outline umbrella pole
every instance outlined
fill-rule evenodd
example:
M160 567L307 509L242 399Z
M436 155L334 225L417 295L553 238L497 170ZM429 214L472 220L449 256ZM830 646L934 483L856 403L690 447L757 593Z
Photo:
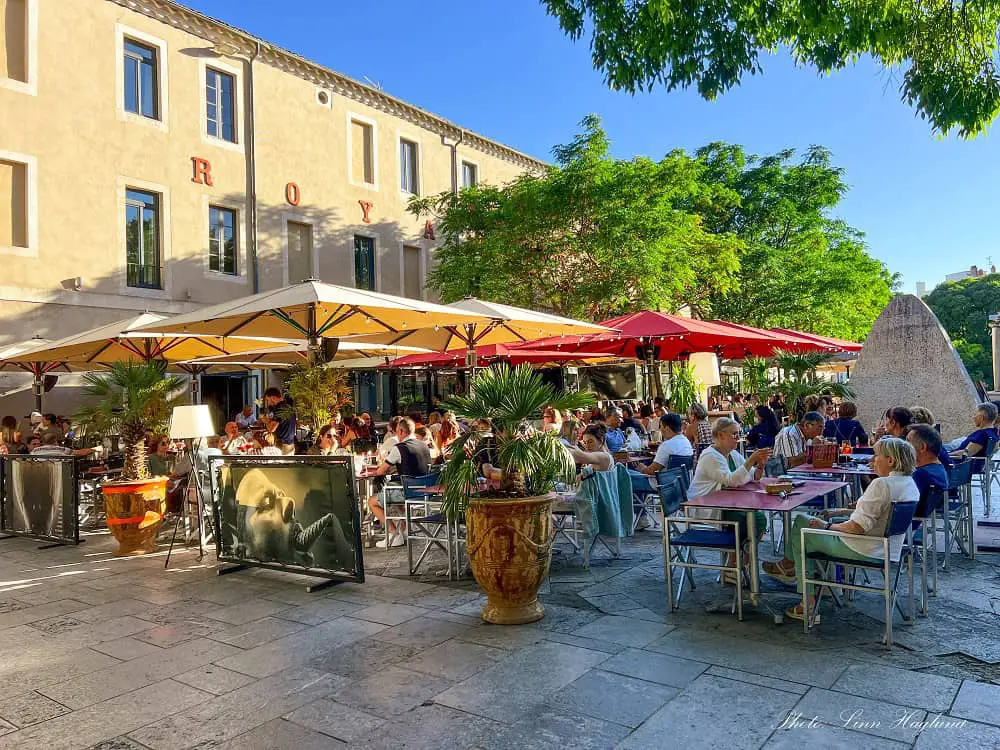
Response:
M41 413L42 407L43 381L43 377L37 368L34 368L33 379L34 410Z
M472 324L465 324L467 348L466 355L466 366L468 370L468 395L472 395L473 387L473 382L477 365L477 360L474 336L475 326Z

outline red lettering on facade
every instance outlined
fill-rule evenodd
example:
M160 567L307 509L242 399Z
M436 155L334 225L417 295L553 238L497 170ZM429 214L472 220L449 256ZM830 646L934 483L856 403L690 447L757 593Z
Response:
M285 196L288 203L293 206L299 206L301 195L299 186L293 182L288 182L285 187Z
M369 214L370 211L374 206L373 202L365 200L359 200L358 202L361 207L363 212L363 216L362 221L366 224L370 224L371 222Z
M198 157L191 157L193 172L192 182L196 184L203 184L209 186L213 186L213 181L211 175L211 165L208 160Z
M434 228L432 223L430 220L426 220L423 236L424 239L435 240L436 238Z

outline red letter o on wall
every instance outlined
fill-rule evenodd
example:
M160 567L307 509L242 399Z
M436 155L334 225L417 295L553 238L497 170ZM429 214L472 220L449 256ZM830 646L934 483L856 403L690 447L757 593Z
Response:
M298 185L292 181L286 184L285 192L286 190L286 201L293 206L298 206L300 202L300 190Z

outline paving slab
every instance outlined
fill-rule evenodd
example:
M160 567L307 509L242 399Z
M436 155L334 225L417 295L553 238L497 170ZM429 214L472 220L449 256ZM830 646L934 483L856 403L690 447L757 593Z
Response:
M305 624L273 616L268 616L247 623L234 626L208 634L207 638L244 649L248 649L263 645L309 627Z
M410 605L387 603L382 603L374 605L367 606L349 615L354 618L391 626L395 626L426 614L427 609Z
M665 738L669 738L670 746L681 748L715 748L757 749L764 743L799 698L793 694L758 686L751 686L709 675L701 675L618 745L629 750L663 748ZM712 707L710 716L706 715L706 707Z
M332 698L337 702L347 704L372 714L387 717L407 712L447 689L452 683L445 679L433 677L397 666L388 666L362 679L350 682L332 694Z
M43 722L69 712L69 708L35 691L30 691L22 693L3 697L0 701L0 717L15 727L20 728Z
M618 615L607 615L574 631L572 634L597 640L606 640L637 648L641 648L661 638L672 630L671 626Z
M915 750L986 750L1000 747L1000 727L961 719L956 721L953 717L932 715L927 718L928 725L920 734L915 745Z
M375 729L386 723L387 719L379 715L368 713L346 704L340 703L330 699L322 698L300 707L285 715L285 719L346 743L351 743L369 734Z
M794 708L792 714L807 722L811 720L853 731L908 743L915 742L928 712L919 709L813 687Z
M472 715L440 705L421 705L406 713L398 716L374 730L369 734L349 744L353 747L366 748L366 750L425 750L429 748L481 748L505 729L504 725L479 716Z
M378 636L379 640L400 645L421 648L429 648L461 635L470 629L468 625L432 618L420 616L389 628L380 632Z
M559 711L576 712L595 718L636 728L651 715L677 694L678 690L664 685L594 668L557 692L548 701L548 705Z
M840 692L924 709L930 712L945 712L950 708L962 683L958 680L876 664L850 665L833 685L832 689Z
M222 744L206 746L218 750L277 750L287 748L297 750L328 750L334 747L347 747L344 743L295 723L280 718L271 720Z
M520 720L497 735L488 739L482 746L486 750L508 750L513 747L522 750L550 750L554 748L573 748L577 750L605 750L612 747L629 733L629 727L572 712L565 712L554 709L545 709Z
M538 708L553 694L608 658L607 654L555 643L545 642L520 649L507 658L448 689L434 699L437 703L499 721L512 722L519 720L528 711Z
M762 750L801 750L805 748L823 748L823 750L904 750L912 746L907 743L876 737L870 735L820 723L812 724L807 722L803 725L779 728L763 746Z
M710 675L738 681L804 696L811 686L785 680L781 680L725 667L711 666L705 673Z
M663 685L682 688L689 684L708 668L708 664L662 654L636 649L629 649L601 663L600 669Z
M967 680L963 682L949 713L953 716L1000 727L1000 685L994 685Z
M455 682L462 681L487 668L506 657L507 651L456 639L452 639L432 647L420 650L412 657L399 664L408 669Z
M225 669L214 664L207 664L174 676L174 680L214 695L222 695L254 682L254 678L240 673Z

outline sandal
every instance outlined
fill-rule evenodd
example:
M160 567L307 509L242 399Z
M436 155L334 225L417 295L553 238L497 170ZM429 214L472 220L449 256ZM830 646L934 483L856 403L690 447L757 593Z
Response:
M804 621L805 615L802 605L800 604L793 607L790 607L785 610L785 615L786 617L800 621ZM813 608L811 608L810 612L812 619L812 624L815 625L820 624L821 620L821 615Z
M794 564L783 565L784 561L773 562L767 561L762 564L762 570L767 574L776 579L786 583L795 583L795 575Z

